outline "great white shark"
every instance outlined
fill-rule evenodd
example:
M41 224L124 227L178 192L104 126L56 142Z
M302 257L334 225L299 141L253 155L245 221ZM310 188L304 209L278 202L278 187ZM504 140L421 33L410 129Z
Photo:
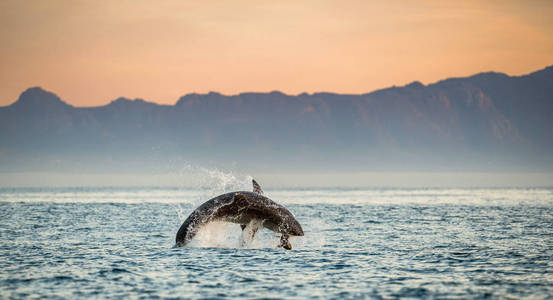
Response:
M263 191L258 183L252 179L253 192L245 191L239 191L223 194L209 200L204 203L191 213L181 226L176 235L176 245L180 247L184 246L192 240L202 226L214 221L232 222L240 225L243 231L243 236L253 239L257 231L263 227L281 235L279 246L284 248L290 250L292 247L289 241L289 236L303 236L304 234L302 227L288 209L265 196Z

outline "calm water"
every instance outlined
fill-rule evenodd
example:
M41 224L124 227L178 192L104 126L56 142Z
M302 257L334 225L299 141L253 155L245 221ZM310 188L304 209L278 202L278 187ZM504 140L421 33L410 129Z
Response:
M265 230L246 248L239 248L239 225L213 224L204 229L190 247L174 248L174 236L184 218L199 204L224 190L249 189L245 183L218 190L151 188L104 188L0 189L0 298L47 297L73 298L77 297L212 298L235 297L258 298L356 298L360 297L383 298L407 297L424 298L453 298L510 297L553 298L553 189L547 189L321 189L265 190L268 196L288 207L303 226L306 237L290 239L295 250L287 251L276 248L278 240L272 232Z

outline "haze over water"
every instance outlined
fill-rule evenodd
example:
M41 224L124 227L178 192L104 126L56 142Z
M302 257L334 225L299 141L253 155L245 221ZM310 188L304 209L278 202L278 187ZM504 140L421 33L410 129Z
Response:
M226 191L250 190L248 177L226 177L205 179L211 185L193 188L100 188L0 188L0 237L0 281L2 298L43 297L107 297L188 298L201 297L290 298L418 297L431 298L527 297L544 299L553 296L553 262L553 188L516 189L342 188L294 188L265 189L268 196L289 208L304 228L305 236L292 239L293 251L277 249L278 239L273 232L263 230L245 249L239 246L240 229L238 225L215 223L204 228L189 247L174 248L174 237L179 226L192 210L209 198Z

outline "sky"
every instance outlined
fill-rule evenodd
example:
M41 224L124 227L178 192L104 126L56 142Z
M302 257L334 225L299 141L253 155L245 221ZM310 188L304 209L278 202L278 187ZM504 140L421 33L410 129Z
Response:
M278 90L288 94L322 91L359 94L394 85L403 85L416 80L428 84L445 78L465 76L484 71L498 71L513 75L522 75L553 64L553 1L545 0L512 1L508 0L452 1L413 0L397 1L330 1L326 0L280 1L154 1L132 0L106 1L54 0L1 0L0 8L0 106L12 104L27 87L40 86L57 94L68 103L77 106L94 106L107 104L118 97L139 98L158 103L173 104L184 94L214 91L229 94Z

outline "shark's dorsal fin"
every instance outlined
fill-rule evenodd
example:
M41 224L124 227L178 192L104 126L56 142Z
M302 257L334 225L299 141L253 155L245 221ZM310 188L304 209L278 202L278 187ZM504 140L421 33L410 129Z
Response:
M253 179L252 178L253 192L263 195L264 193L262 189L258 183Z

